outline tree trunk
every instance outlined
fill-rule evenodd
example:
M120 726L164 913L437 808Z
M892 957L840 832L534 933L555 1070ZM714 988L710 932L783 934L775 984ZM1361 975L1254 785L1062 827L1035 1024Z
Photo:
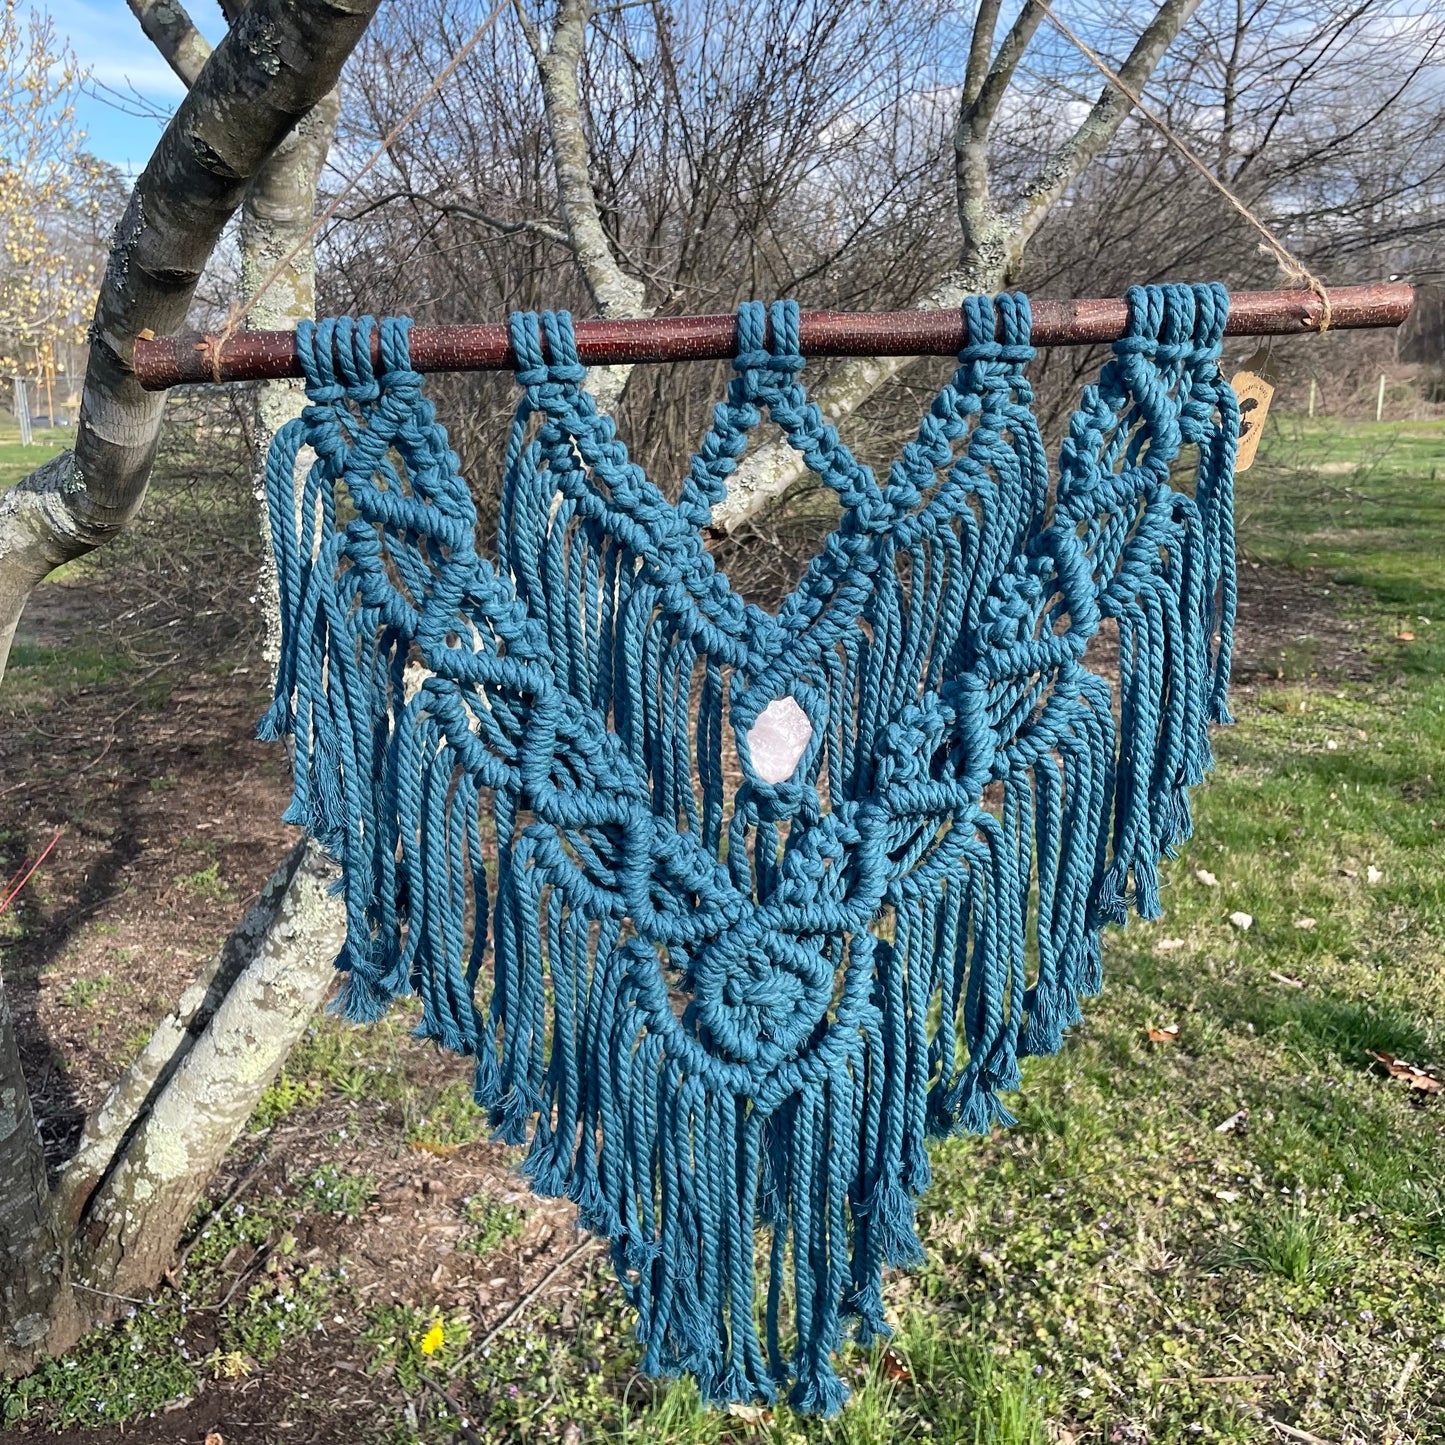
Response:
M186 96L138 181L116 232L95 315L75 447L0 496L0 675L29 590L56 567L108 542L129 524L143 501L159 433L165 394L145 392L134 377L130 358L135 338L144 330L167 334L183 328L200 275L252 179L281 140L329 91L380 0L256 0L238 19Z
M304 843L285 861L228 944L244 966L199 1037L190 1037L153 1104L129 1130L120 1156L94 1193L80 1223L74 1263L76 1277L91 1288L124 1295L151 1288L170 1265L179 1236L202 1189L215 1172L330 987L345 931L344 913L328 892L336 869L312 844Z
M68 1295L62 1290L68 1261L48 1202L45 1164L21 1067L11 1010L0 987L0 1308L5 1328L0 1337L0 1373L8 1373L31 1360L32 1352L44 1346L58 1308L64 1309Z
M242 296L253 303L246 319L247 329L294 330L299 320L315 315L315 251L307 235L314 222L317 188L340 112L339 94L334 90L324 97L275 153L254 180L243 207L240 231ZM265 462L272 438L285 424L299 415L305 403L304 386L297 380L277 380L256 384L252 405L253 489L262 537L262 576L259 591L265 616L266 657L274 665L279 655L280 628L275 568L265 504Z
M107 1317L116 1295L150 1288L164 1270L195 1199L223 1157L330 985L344 930L342 910L329 892L336 870L311 844L302 844L272 878L260 900L86 1126L79 1151L55 1190L49 1191L4 991L0 980L0 1372L19 1373L68 1348L90 1325ZM334 84L380 0L254 0L208 60L137 184L116 237L97 307L76 449L45 465L0 500L0 673L28 591L53 567L106 542L128 524L142 501L158 437L163 398L143 392L130 371L131 347L141 330L172 331L183 323L202 269L257 172L271 171L253 222L252 278L258 277L262 240L279 260L311 223L315 183L335 119ZM307 254L278 283L291 308L311 300L311 262ZM278 154L277 147L299 121L307 124L295 147Z

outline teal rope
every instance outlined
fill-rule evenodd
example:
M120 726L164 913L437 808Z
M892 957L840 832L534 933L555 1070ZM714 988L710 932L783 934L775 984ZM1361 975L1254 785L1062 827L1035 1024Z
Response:
M922 1260L913 1203L930 1181L926 1138L1012 1123L999 1095L1019 1086L1019 1056L1054 1051L1100 981L1100 925L1158 913L1158 865L1190 831L1187 791L1210 767L1208 723L1224 721L1234 603L1231 487L1239 414L1218 365L1228 297L1218 285L1131 290L1128 330L1071 421L1053 493L1024 368L1033 355L1025 297L969 298L960 364L882 484L852 457L802 389L796 305L741 306L734 376L672 505L634 462L590 397L566 312L511 318L521 397L509 437L494 566L476 551L477 514L457 460L409 362L405 320L380 322L380 369L371 367L372 320L305 324L298 335L310 405L274 440L266 489L282 600L282 659L264 736L296 738L296 785L288 820L306 825L344 863L346 1016L368 1021L409 990L422 999L420 1033L477 1059L475 1094L504 1141L529 1144L525 1168L539 1192L575 1199L585 1226L607 1236L651 1373L693 1372L709 1400L791 1400L800 1410L832 1414L848 1393L829 1362L848 1320L864 1343L886 1335L880 1271ZM839 500L842 519L774 616L743 602L701 540L754 429L767 417ZM791 779L769 784L753 769L747 734L769 703L786 696L807 714L813 735ZM1119 632L1118 728L1109 686L1083 659L1106 618ZM772 1234L762 1336L754 1316L754 1233ZM1199 454L1192 496L1170 481L1184 445ZM496 872L483 869L483 812L496 828ZM306 444L317 456L298 492L295 459ZM728 728L743 777L728 795ZM1034 931L1039 966L1026 978L1026 938ZM425 676L408 699L408 664Z

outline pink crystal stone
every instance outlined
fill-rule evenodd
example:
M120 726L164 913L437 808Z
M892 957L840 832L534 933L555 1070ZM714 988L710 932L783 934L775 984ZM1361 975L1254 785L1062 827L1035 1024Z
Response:
M770 702L759 715L746 736L754 774L765 783L774 785L789 781L812 739L813 729L805 712L791 695L785 695Z

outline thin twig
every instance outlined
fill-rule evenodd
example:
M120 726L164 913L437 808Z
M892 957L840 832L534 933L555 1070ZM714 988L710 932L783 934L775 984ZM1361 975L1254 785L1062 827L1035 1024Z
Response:
M1264 240L1266 248L1289 278L1300 282L1318 297L1322 304L1322 313L1317 332L1321 334L1329 328L1331 321L1331 301L1323 282L1298 259L1268 225L1257 216L1194 152L1172 129L1168 124L1145 105L1139 92L1129 86L1081 37L1056 15L1046 0L1034 0L1052 25L1062 34L1120 91L1139 113L1180 155L1197 172L1253 227Z
M456 1417L457 1428L469 1445L484 1445L482 1439L466 1424L466 1414L460 1405L446 1389L424 1372L418 1372L420 1380L443 1400Z
M63 835L64 829L57 829L49 843L17 884L0 901L0 914L4 913L11 903L38 869Z
M535 1285L525 1292L514 1308L499 1322L495 1325L463 1356L448 1371L448 1376L453 1376L469 1363L505 1329L511 1325L524 1311L574 1260L607 1242L595 1236L588 1236L575 1246Z
M225 1197L208 1214L197 1229L191 1240L181 1251L171 1269L166 1272L166 1278L174 1286L191 1253L202 1236L204 1229L211 1221L219 1218L224 1211L239 1198L268 1160L273 1135L269 1130L257 1157Z
M1255 1374L1239 1374L1184 1377L1162 1377L1159 1383L1172 1384L1209 1384L1270 1382L1276 1378L1273 1374L1259 1373Z
M197 1313L220 1312L229 1304L242 1284L254 1275L271 1253L271 1241L269 1237L257 1250L250 1261L243 1267L233 1283L219 1302L213 1305L194 1306L193 1311Z
M1279 1432L1287 1438L1302 1442L1306 1445L1334 1445L1334 1443L1322 1437L1286 1424L1270 1416L1268 1422Z
M102 1297L116 1300L141 1307L145 1307L151 1304L151 1301L123 1295L89 1286L78 1281L72 1280L71 1287Z

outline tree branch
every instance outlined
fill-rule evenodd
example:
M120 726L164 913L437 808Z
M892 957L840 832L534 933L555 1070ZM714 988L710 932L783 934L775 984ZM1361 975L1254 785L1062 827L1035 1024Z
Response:
M1014 265L1051 208L1113 139L1131 106L1126 96L1110 83L1106 85L1087 117L1062 146L1046 168L1009 211L1009 264ZM1197 7L1201 0L1164 0L1119 70L1118 77L1136 93L1141 90Z
M129 523L142 501L154 456L164 399L139 387L130 367L131 347L140 331L172 332L182 327L200 275L224 227L242 201L247 185L282 139L333 85L380 0L257 0L233 25L171 121L134 191L119 226L98 299L75 449L41 468L0 499L0 676L27 594L50 570L111 540Z
M967 295L995 291L1017 270L1027 245L1049 211L1114 137L1128 110L1128 101L1110 84L1079 126L1012 206L996 208L989 195L987 156L989 129L1025 51L1046 13L1037 0L1028 0L998 50L986 75L980 76L997 18L997 7L985 0L973 35L954 145L959 214L964 242L959 266L941 279L921 300L919 309L956 308ZM730 480L727 498L714 510L713 527L723 535L734 533L765 510L807 471L802 459L781 443L773 443L744 458ZM812 396L827 418L835 423L853 412L903 369L907 358L862 358L836 364ZM1118 74L1134 90L1141 88L1198 5L1200 0L1164 0Z
M616 259L604 228L589 168L589 152L582 117L579 74L591 11L588 0L563 0L546 47L518 1L517 8L538 66L552 151L560 212L570 246L599 314L609 319L651 316L654 310L646 305L644 283L624 272ZM611 410L620 398L630 375L631 367L595 368L588 381L601 410Z
M211 47L192 21L179 0L127 0L128 6L139 22L143 31L180 79L189 87L194 85L211 54Z
M956 193L959 216L964 235L965 264L981 259L993 214L990 202L988 147L992 124L1022 58L1045 15L1042 6L1027 0L986 72L982 74L997 18L998 3L982 5L975 27L962 103L954 136Z
M643 284L622 271L615 258L605 232L589 170L589 154L582 120L579 73L590 10L587 0L564 0L547 46L538 59L558 190L559 208L586 284L601 315L608 318L645 316Z
M399 190L374 198L358 210L340 214L337 219L352 223L398 200L426 205L441 215L472 220L503 235L534 234L552 243L573 249L571 237L556 225L537 219L507 220L482 211L474 206L451 200L441 200L416 191Z

